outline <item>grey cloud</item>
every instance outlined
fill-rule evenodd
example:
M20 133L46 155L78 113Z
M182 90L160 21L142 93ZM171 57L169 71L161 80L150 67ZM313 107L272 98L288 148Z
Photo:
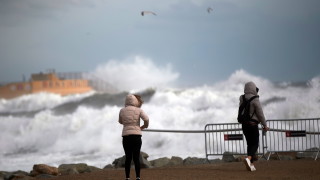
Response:
M68 1L64 0L22 0L24 1L18 0L2 0L0 3L0 26L16 26L23 25L35 20L39 20L54 19L59 17L59 14L67 13L70 8L78 8L82 7L87 8L94 8L99 1L91 0L93 1L87 0L72 0Z

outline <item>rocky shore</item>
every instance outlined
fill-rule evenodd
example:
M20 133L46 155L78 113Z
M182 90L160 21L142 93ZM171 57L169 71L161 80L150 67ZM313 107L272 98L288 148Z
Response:
M125 161L125 155L114 160L112 164L108 164L102 169L82 163L76 164L62 164L57 167L53 167L45 164L35 164L30 172L25 172L20 170L12 172L0 171L0 180L30 180L46 178L52 178L78 174L89 173L104 170L112 170L123 169ZM225 152L222 157L222 159L218 159L208 160L206 158L188 157L184 159L180 157L174 156L170 158L166 157L160 158L153 160L148 161L149 157L147 153L141 152L140 160L141 168L147 169L158 168L169 168L193 165L216 164L230 162L241 162L245 156L234 155L230 152ZM271 160L292 160L310 158L314 153L300 153L292 152L290 153L282 153L272 154L270 157ZM265 159L261 158L260 161L265 161Z

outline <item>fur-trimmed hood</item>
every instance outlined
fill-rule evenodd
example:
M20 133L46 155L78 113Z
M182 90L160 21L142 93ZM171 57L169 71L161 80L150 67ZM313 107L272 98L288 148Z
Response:
M125 105L126 106L133 106L138 107L139 103L137 99L134 95L130 94L126 96Z

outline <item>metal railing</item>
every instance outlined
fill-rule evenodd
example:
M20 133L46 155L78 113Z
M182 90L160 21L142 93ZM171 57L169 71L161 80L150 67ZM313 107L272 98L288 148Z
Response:
M209 156L213 156L222 155L226 152L229 152L235 155L245 155L247 151L246 139L245 138L242 131L242 125L238 123L223 123L221 124L207 124L205 127L205 146L206 158L208 159ZM260 146L262 141L263 141L263 136L261 135L258 137L260 138L258 151L257 154L262 155L264 154L264 146Z
M287 152L303 152L306 156L306 154L310 154L315 155L315 161L317 158L319 153L320 143L320 118L313 118L311 119L290 119L268 120L267 123L268 127L270 127L270 131L268 132L264 143L267 148L268 160L272 153Z
M269 160L271 154L273 153L286 152L296 152L308 154L306 153L312 153L308 156L315 156L315 161L319 155L320 145L320 118L311 118L309 119L290 119L268 120L267 124L270 130L265 133L260 126L259 146L257 154L266 159ZM142 131L149 132L180 133L204 133L205 137L205 149L206 157L222 155L226 152L229 152L235 155L246 155L246 141L242 131L241 124L237 123L223 123L221 124L207 124L203 130L184 130L146 129Z

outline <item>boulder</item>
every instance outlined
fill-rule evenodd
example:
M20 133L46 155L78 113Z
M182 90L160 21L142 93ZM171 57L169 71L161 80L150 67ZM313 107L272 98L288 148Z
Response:
M11 174L12 176L12 173L4 171L0 171L0 180L5 180L9 178L10 176Z
M151 165L154 167L163 167L168 165L170 161L170 159L166 157L162 157L164 158L159 158L151 161Z
M150 168L151 166L150 162L146 159L150 156L146 153L142 152L141 151L139 159L140 161L140 167L143 168ZM112 162L114 168L121 168L125 167L125 155L121 157L114 160L113 163ZM132 167L134 164L132 160L131 165Z
M20 171L8 172L0 172L0 180L30 180L35 178L29 176L29 173L22 171L18 170Z
M121 168L125 167L125 156L122 156L122 157L115 159L112 163L115 168Z
M59 174L58 169L58 168L50 166L43 164L36 164L33 166L33 170L30 173L31 176L36 176L40 174L45 174L57 176Z
M88 166L90 170L90 172L98 171L101 170L101 169L94 166Z
M183 164L186 165L190 165L203 164L207 164L208 162L206 158L189 157L188 157L187 158L183 160Z
M61 175L68 175L79 174L79 173L76 168L77 167L61 167L63 168L59 168L59 173L61 173Z
M115 167L111 164L109 164L107 165L102 169L113 169Z
M33 180L36 178L28 176L24 175L13 175L7 180Z
M220 159L212 159L208 160L210 164L220 163L224 162Z
M222 160L226 162L233 162L237 161L235 155L234 154L236 153L230 152L224 152L223 155Z
M172 156L168 164L168 166L172 166L183 165L183 159L181 158L182 157Z
M150 168L151 167L151 163L146 159L150 156L149 155L143 152L141 152L139 159L140 163L140 167L143 168Z
M91 172L94 171L99 170L101 169L92 166L88 166L88 165L84 163L81 163L77 164L63 164L58 167L59 173L63 174L61 175L71 174L75 174Z
M39 174L41 175L37 175L36 178L38 179L39 178L43 179L46 178L50 178L55 177L55 176L47 174Z
M4 180L5 172L1 171L0 172L0 180Z

